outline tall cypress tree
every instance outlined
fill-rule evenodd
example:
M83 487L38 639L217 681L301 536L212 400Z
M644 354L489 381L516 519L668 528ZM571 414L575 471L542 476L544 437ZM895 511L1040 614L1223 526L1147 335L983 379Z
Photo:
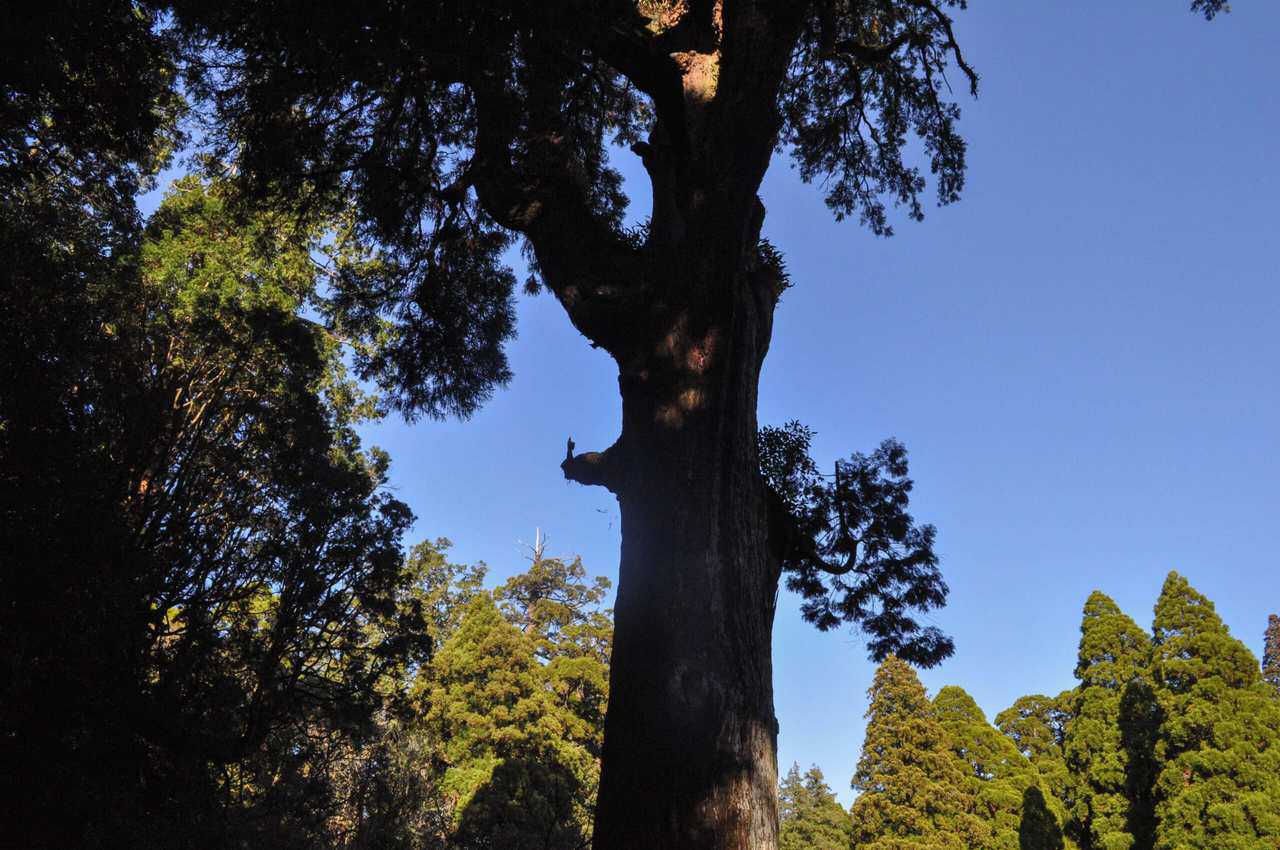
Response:
M1257 660L1242 642L1232 637L1211 603L1177 573L1169 573L1155 609L1153 674L1165 717L1159 729L1157 753L1162 762L1156 785L1158 825L1155 846L1160 850L1218 850L1269 850L1280 845L1280 707L1261 678Z
M974 806L972 813L984 821L992 831L987 846L996 850L1061 850L1064 846L1062 826L1066 814L1061 803L1054 798L1037 770L1019 751L1015 744L988 723L981 709L969 694L956 685L941 688L934 700L935 715L949 735L954 753L968 775Z
M922 848L957 850L987 846L992 832L987 825L971 814L975 801L962 764L952 753L952 743L912 667L891 655L880 665L869 693L871 699L865 742L851 786L861 793L852 808L854 845L862 850L918 850Z
M1273 614L1269 618L1268 626L1265 633L1262 667L1263 679L1271 686L1278 696L1280 696L1280 616Z
M852 825L849 814L840 804L828 785L820 769L815 765L802 774L795 763L781 783L779 793L779 850L848 850L852 840Z
M1148 792L1150 769L1149 747L1144 746L1138 706L1150 703L1139 698L1148 691L1146 680L1151 644L1145 632L1108 597L1097 590L1088 599L1084 608L1076 674L1079 684L1074 695L1073 718L1066 731L1064 749L1070 775L1072 827L1082 846L1091 850L1138 850L1150 846L1151 817Z

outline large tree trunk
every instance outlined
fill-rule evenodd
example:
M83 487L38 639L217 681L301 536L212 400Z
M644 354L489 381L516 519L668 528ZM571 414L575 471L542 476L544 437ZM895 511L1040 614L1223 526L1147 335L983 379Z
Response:
M594 844L596 850L695 848L770 850L777 845L776 722L773 710L771 640L778 574L768 555L765 501L756 448L757 381L770 329L774 297L753 281L738 255L724 258L728 300L697 319L691 309L676 312L653 339L648 353L622 365L623 432L610 452L611 480L622 510L622 547L608 711ZM716 273L704 255L700 271Z

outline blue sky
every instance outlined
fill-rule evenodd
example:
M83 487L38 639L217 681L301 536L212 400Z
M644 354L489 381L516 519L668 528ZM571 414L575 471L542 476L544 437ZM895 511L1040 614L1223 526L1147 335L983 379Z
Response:
M991 717L1022 694L1070 687L1081 605L1095 587L1109 593L1144 627L1166 571L1177 568L1214 601L1233 630L1257 652L1268 613L1279 611L1280 491L1280 300L1276 205L1280 195L1280 121L1275 82L1280 3L1247 1L1211 25L1187 13L1184 0L1056 3L988 2L958 16L965 52L983 75L981 98L966 104L962 130L970 142L971 168L963 201L916 224L900 219L894 239L876 239L853 223L834 224L816 188L802 184L781 158L765 180L766 234L785 253L795 284L781 305L761 392L761 423L799 419L818 431L814 454L823 464L896 435L910 450L917 518L936 524L952 601L931 620L956 637L958 655L922 677L931 691L954 682L970 691ZM582 449L605 448L617 435L619 406L613 365L575 334L553 299L543 296L520 301L520 336L509 349L516 379L469 422L389 422L367 429L366 438L392 452L394 486L419 517L413 538L449 536L457 560L489 562L495 581L521 569L536 527L549 534L551 553L582 556L591 572L616 577L619 538L618 505L606 491L567 484L557 469L569 434ZM844 801L860 746L871 666L856 635L817 632L799 619L794 599L783 599L774 636L781 765L818 763ZM647 213L647 197L631 154L619 151L618 164L630 179L636 216Z

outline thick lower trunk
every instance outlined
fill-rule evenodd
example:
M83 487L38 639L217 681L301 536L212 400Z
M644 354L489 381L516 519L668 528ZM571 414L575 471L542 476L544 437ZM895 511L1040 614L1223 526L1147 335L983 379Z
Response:
M768 556L765 501L756 452L756 389L768 312L744 284L731 316L696 333L687 328L659 344L660 357L622 378L624 426L617 450L616 488L622 511L622 548L608 712L594 842L595 850L694 848L773 850L777 843L776 722L773 712L771 638L777 576Z

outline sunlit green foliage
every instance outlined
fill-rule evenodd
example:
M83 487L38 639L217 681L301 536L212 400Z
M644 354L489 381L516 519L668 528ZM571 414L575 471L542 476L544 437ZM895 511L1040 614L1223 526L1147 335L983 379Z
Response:
M542 557L538 552L529 570L508 580L496 593L464 587L470 597L454 630L414 685L417 700L425 712L416 734L431 742L442 770L439 785L452 812L451 840L461 847L570 848L582 846L590 832L605 705L611 622L599 605L609 584L600 579L588 584L581 562Z
M1060 802L1054 798L1036 769L1018 750L1014 743L990 725L972 697L959 687L948 686L941 689L933 700L935 714L950 738L953 752L965 768L973 800L972 813L990 827L990 836L981 847L997 850L1061 850L1064 846L1062 827L1065 815Z
M1210 850L1262 850L1280 845L1280 708L1261 679L1256 659L1243 643L1231 636L1210 602L1177 573L1170 573L1155 608L1153 678L1163 715L1156 752L1160 765L1156 786L1156 847L1160 850Z
M1146 677L1150 656L1150 638L1109 597L1095 591L1085 603L1076 673L1079 683L1072 700L1072 719L1066 730L1064 749L1071 780L1069 792L1072 817L1084 846L1101 850L1119 850L1149 846L1151 830L1150 793L1150 733L1150 719L1143 720L1144 707L1137 705L1150 690Z
M911 666L892 655L880 665L869 693L871 703L863 749L852 783L859 795L852 807L854 846L871 850L908 850L915 847L948 850L987 846L991 839L991 826L973 814L975 804L974 791L962 762L954 756L952 742Z
M780 825L778 850L849 850L852 838L852 824L849 813L842 807L827 784L821 770L815 765L802 774L795 763L781 782L779 792L779 811Z
M1069 779L1064 750L1066 729L1071 717L1072 693L1068 691L1053 697L1038 694L1021 697L1011 707L995 716L995 726L1012 740L1019 750L1037 769L1049 788L1052 797L1069 805L1068 785Z

